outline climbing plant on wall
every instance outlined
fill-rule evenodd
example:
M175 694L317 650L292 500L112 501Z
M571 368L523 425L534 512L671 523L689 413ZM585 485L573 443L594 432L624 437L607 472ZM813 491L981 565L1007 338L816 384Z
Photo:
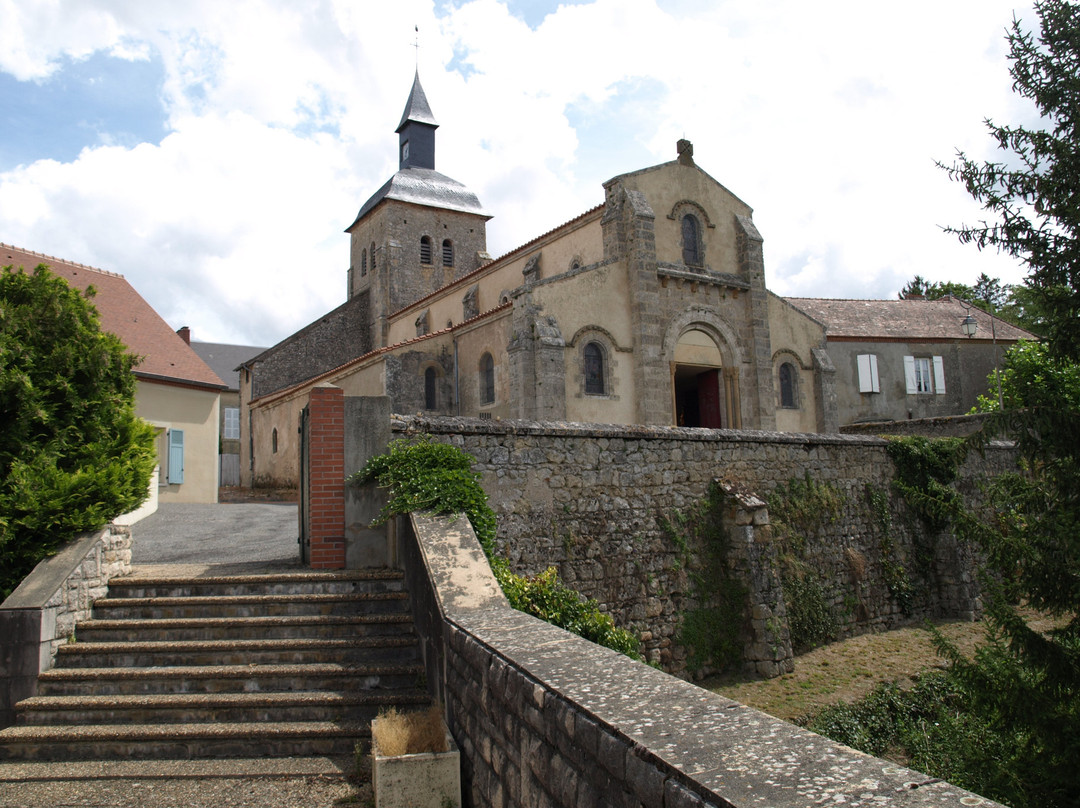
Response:
M680 563L687 568L690 580L690 593L695 605L683 614L677 641L689 651L688 667L693 670L711 667L721 670L737 665L743 658L743 641L741 636L746 619L747 590L735 575L730 557L727 534L721 522L722 492L714 481L702 500L685 511L677 511L658 520L662 534L672 543L681 555ZM692 548L700 548L700 556Z
M830 484L816 482L807 474L801 479L796 478L770 492L767 499L771 524L780 549L780 578L786 604L792 648L798 653L826 643L838 636L839 629L836 617L832 611L822 577L806 559L807 539L817 535L840 516L844 502L843 494Z

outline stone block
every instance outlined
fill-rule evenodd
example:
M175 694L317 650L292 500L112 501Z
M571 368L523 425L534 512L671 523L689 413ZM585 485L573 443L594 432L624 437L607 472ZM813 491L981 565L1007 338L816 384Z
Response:
M663 805L663 800L666 775L653 764L644 760L637 753L628 753L625 758L625 780L628 787L636 799L647 805Z

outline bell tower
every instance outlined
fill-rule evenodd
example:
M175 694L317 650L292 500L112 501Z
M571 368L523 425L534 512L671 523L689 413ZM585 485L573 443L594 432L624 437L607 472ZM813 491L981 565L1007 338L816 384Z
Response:
M482 207L476 195L460 183L435 170L435 132L438 127L417 72L397 129L399 170L363 204L353 223L346 230L351 236L351 259L348 284L348 298L364 297L358 304L366 309L372 350L386 346L389 316L491 260L486 251L486 223L491 217Z

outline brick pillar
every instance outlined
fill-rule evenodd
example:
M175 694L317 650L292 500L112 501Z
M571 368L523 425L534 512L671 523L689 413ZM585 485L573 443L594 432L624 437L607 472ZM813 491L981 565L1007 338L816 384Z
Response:
M343 391L331 385L320 385L311 390L308 407L309 415L308 433L309 471L308 479L310 554L310 567L320 569L340 569L346 566L345 541L345 473L344 450L345 401Z

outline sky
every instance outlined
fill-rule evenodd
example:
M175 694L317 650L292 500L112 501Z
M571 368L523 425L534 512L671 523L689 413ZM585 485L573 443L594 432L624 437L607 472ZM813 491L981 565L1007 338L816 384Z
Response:
M345 301L350 225L360 207L397 169L397 127L416 70L438 122L436 168L472 189L493 218L488 224L488 251L496 257L603 202L602 183L619 174L675 159L677 139L691 139L697 164L749 206L764 240L766 285L781 296L893 298L912 276L971 283L983 272L1010 284L1025 276L1017 260L958 243L942 226L978 222L983 211L935 162L951 163L959 149L975 159L1000 159L984 122L1033 123L1035 111L1011 91L1005 33L1014 16L1037 31L1033 9L1014 0L910 0L905 3L693 0L393 0L0 0L0 242L123 274L172 327L190 326L194 340L270 346Z

